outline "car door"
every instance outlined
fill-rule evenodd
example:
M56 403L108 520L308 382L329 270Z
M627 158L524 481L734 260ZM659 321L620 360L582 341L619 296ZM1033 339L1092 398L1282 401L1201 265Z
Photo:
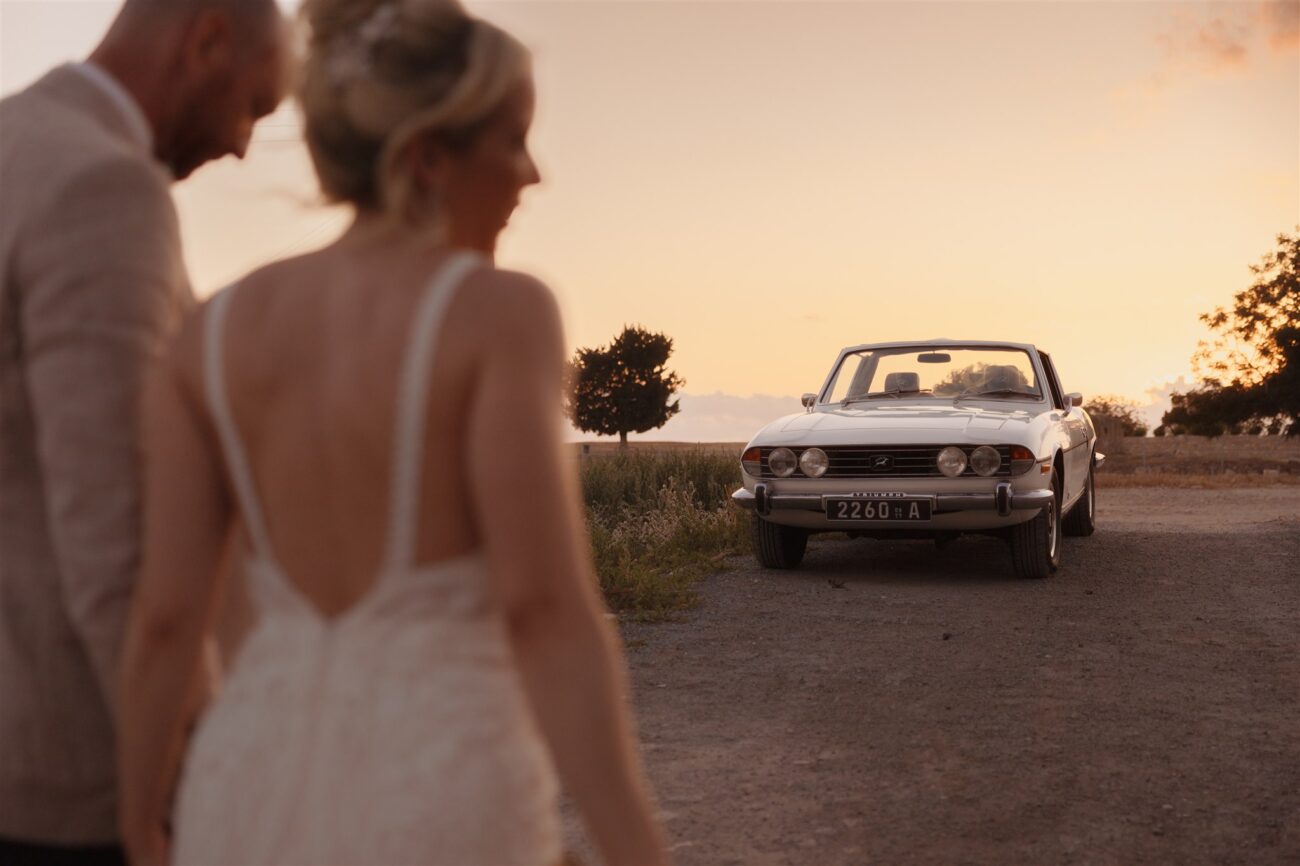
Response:
M1092 432L1081 408L1065 405L1065 393L1050 357L1040 350L1039 355L1048 378L1054 402L1060 412L1061 423L1068 442L1064 454L1065 476L1063 480L1063 503L1068 503L1081 492L1086 482L1092 449L1091 444Z

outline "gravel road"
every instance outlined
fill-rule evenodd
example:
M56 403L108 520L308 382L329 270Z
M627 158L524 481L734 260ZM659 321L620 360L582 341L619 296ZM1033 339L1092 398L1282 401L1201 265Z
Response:
M930 543L816 538L800 571L762 572L745 556L703 584L703 604L678 623L624 626L645 753L679 864L1289 864L1300 864L1300 487L1220 490L1102 489L1095 537L1065 540L1062 571L1046 581L1015 580L1006 546L993 539L964 538L939 551Z

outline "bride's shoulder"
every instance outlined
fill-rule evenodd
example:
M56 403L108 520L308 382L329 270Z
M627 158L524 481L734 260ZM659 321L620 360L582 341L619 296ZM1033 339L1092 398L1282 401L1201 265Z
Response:
M533 330L549 324L559 326L559 308L554 292L539 278L522 272L493 268L484 268L469 276L463 297L474 314L489 317L495 326L509 328L513 326L525 330Z
M553 294L548 286L536 276L527 273L486 265L470 274L467 280L483 293L490 293L498 300L505 298L513 298L522 303L533 301L540 302L547 299L553 299Z

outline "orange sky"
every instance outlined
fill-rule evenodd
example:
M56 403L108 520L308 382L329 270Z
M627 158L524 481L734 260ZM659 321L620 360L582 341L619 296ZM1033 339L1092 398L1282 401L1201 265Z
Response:
M564 306L571 345L603 344L627 322L665 331L677 341L672 365L687 379L687 410L661 433L671 438L746 438L780 402L735 400L752 394L795 395L818 387L841 345L877 340L946 337L1032 341L1053 352L1067 389L1145 399L1147 390L1189 373L1189 357L1206 332L1197 317L1250 283L1248 268L1300 222L1300 4L1099 2L469 2L469 7L513 31L534 49L539 99L534 145L545 183L529 192L502 245L501 264L535 272L552 284ZM329 241L347 215L318 207L292 111L286 108L261 128L248 161L211 166L176 188L194 284L206 294L259 263ZM115 3L0 0L0 93L21 87L55 62L85 55L117 8Z

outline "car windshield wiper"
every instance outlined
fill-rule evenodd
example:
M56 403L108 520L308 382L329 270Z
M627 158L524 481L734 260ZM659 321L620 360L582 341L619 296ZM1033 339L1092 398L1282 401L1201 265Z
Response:
M842 405L884 397L892 397L897 398L904 395L931 393L931 389L893 389L884 391L874 392L843 399Z
M954 401L966 398L993 397L1015 397L1035 399L1040 399L1038 394L1023 391L1014 389L997 389L993 390L972 393L965 393L953 396Z

